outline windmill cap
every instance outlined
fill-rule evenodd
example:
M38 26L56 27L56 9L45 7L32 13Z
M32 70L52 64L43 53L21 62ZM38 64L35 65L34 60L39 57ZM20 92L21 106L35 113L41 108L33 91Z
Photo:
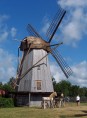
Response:
M30 48L31 49L42 49L47 50L47 48L49 45L49 43L40 38L36 37L26 37L21 41L20 48L21 52L22 51L26 50Z

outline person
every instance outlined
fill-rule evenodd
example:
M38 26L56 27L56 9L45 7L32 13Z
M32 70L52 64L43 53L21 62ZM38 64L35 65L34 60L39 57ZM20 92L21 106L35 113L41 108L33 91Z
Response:
M77 107L80 103L80 96L78 95L77 94L76 99Z

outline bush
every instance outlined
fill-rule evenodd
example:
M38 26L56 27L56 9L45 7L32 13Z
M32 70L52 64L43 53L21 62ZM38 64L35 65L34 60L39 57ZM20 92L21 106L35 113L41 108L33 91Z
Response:
M0 97L0 107L14 107L14 102L12 98L6 98Z

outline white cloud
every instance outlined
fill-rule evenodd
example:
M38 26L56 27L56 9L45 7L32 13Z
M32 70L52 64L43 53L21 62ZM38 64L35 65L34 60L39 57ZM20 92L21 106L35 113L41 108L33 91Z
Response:
M65 79L63 74L61 70L57 64L56 63L52 63L51 61L50 66L50 68L52 76L54 77L57 82L59 82L64 79Z
M9 33L7 31L3 31L5 32L0 33L0 42L6 40L8 36Z
M8 81L9 79L10 78L15 76L16 74L15 63L16 65L16 57L14 55L10 54L6 51L5 51L2 49L0 49L0 82L3 82L4 83Z
M87 62L85 61L82 62L72 67L74 74L75 75L71 76L70 81L75 84L82 86L87 86Z
M72 83L70 84L78 85L82 87L85 86L86 88L87 84L87 62L85 61L84 61L80 63L71 67L73 72L73 75L69 77L71 78L67 79ZM66 80L66 78L62 71L60 70L59 66L55 63L50 62L52 63L50 63L51 67L50 65L51 72L53 76L56 80L58 82L62 80Z
M11 36L14 38L15 37L17 32L16 28L12 27L11 30Z
M77 45L77 42L85 38L82 38L86 35L87 35L87 11L86 6L87 8L87 1L85 0L58 0L57 3L59 5L67 11L62 23L61 23L59 28L60 32L59 30L60 34L58 36L56 32L55 36L57 36L53 38L58 39L62 39L65 44L72 45L74 47L78 46ZM43 22L44 20L44 25L42 29L42 32L46 33L48 28L50 24L50 23L47 17L44 17Z
M5 15L0 15L0 42L6 40L9 34L7 26L5 23L6 20L8 20L9 16Z
M0 42L7 40L9 36L12 36L13 39L16 35L17 31L17 29L15 27L9 28L7 24L6 25L6 21L10 18L9 17L8 15L0 15Z
M16 60L17 61L16 57L12 54L11 54L7 51L0 48L0 82L6 83L5 82L9 81L9 80L13 75L13 78L16 74L16 66L15 68L16 64ZM9 40L7 39L11 38L15 38L16 33L17 31L15 27L9 28L11 27L8 27L7 21L9 18L9 16L7 15L0 15L0 45L3 45L2 42L8 40L9 43Z
M50 23L46 15L43 19L43 23L44 27L43 25L41 32L44 32L42 33L46 34L48 27L49 29Z
M85 0L58 0L57 3L62 7L67 10L66 16L64 21L63 19L63 21L60 26L60 30L61 34L60 35L60 39L63 39L64 43L74 46L74 47L77 46L77 42L85 38L82 38L87 34L86 29L87 31L87 11L86 9L87 5L87 1ZM73 72L73 74L68 80L72 83L70 84L78 85L82 87L84 86L87 87L87 61L83 61L71 67ZM62 71L60 69L58 65L51 62L51 72L54 77L56 80L58 82L62 80L65 80L66 78Z
M5 15L0 15L0 24L9 19L9 16L4 14Z
M59 5L65 9L67 10L67 17L61 28L61 36L63 40L66 44L71 44L72 46L76 46L76 43L80 40L82 40L83 36L86 35L87 35L86 28L87 30L87 13L86 9L87 5L87 1L85 0L58 0L57 4L58 2L58 6Z
M84 7L85 6L86 8L87 4L87 1L85 0L58 0L58 4L59 4L64 8L68 6L71 7Z

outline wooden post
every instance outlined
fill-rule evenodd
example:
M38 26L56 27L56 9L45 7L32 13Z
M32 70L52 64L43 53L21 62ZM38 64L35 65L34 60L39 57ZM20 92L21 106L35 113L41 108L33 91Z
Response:
M28 104L30 108L30 91L29 93L29 104Z
M46 107L45 104L45 100L43 100L44 102L43 101L44 105L43 104L45 110Z

